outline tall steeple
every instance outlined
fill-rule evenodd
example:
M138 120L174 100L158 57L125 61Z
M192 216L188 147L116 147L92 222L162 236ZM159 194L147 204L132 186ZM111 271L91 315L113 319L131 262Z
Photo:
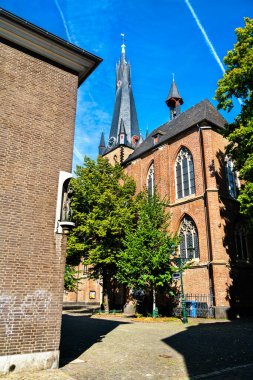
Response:
M120 145L124 145L134 149L140 141L140 133L134 99L131 84L131 72L130 65L126 59L126 47L124 39L124 34L123 37L123 42L121 46L121 54L120 59L116 66L116 93L114 109L112 121L109 138L108 146L105 153L106 153ZM124 128L124 140L122 134Z
M179 93L177 86L174 79L174 75L173 73L173 78L169 93L169 94L165 102L170 109L170 119L172 119L176 117L180 114L180 105L184 104L183 103L183 100Z

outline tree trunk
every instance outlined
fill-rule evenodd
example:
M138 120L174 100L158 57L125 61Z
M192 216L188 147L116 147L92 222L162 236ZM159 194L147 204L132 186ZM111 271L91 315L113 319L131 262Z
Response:
M157 315L156 304L156 289L154 284L153 287L153 317L154 319Z
M106 270L103 270L103 303L104 309L106 313L109 313L109 305L108 288L108 278Z

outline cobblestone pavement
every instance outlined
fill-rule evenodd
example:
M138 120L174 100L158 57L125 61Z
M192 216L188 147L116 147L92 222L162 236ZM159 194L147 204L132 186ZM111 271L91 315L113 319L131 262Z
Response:
M237 320L232 322L211 320L191 320L189 325L185 326L179 321L146 323L124 318L98 316L92 317L78 313L67 313L63 314L63 321L61 351L61 368L57 370L35 372L31 374L12 374L0 379L17 380L130 380L150 379L155 380L171 379L184 380L188 379L253 380L253 321Z

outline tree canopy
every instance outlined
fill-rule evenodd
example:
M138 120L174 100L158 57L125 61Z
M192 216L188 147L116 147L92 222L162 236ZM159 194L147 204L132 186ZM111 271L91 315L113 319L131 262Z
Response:
M227 68L222 78L218 82L218 87L216 91L215 97L218 102L218 108L230 111L234 105L235 98L239 99L241 106L241 111L233 123L227 125L224 132L224 136L230 141L227 147L227 154L235 161L235 169L239 171L241 180L243 180L238 199L240 203L240 209L242 213L248 216L253 224L253 19L245 18L245 24L244 28L239 28L235 30L237 41L233 49L228 52L224 59Z
M97 162L85 157L83 166L77 166L76 173L76 178L71 179L71 186L73 189L73 194L71 206L73 210L73 219L75 226L68 239L67 260L67 264L78 265L82 259L85 265L91 265L90 270L91 277L96 278L103 277L103 291L105 298L107 294L108 281L115 274L117 258L123 246L126 228L130 229L134 222L135 216L133 205L133 196L135 193L135 185L134 181L125 175L120 165L112 166L108 160L98 156ZM109 299L103 301L107 304Z
M125 284L130 288L141 288L149 291L153 291L153 311L155 307L155 297L157 289L167 286L172 282L172 272L176 270L171 265L170 257L177 245L178 239L167 232L170 214L166 212L166 199L160 199L157 193L151 196L144 192L137 196L136 200L137 206L137 225L134 231L127 230L123 248L117 262L118 271L116 276L119 282Z

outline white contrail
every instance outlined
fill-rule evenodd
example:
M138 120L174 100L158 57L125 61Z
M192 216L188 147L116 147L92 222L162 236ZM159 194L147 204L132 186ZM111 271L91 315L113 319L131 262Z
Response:
M214 57L216 61L220 67L224 75L225 71L225 68L218 55L215 49L203 27L199 19L189 1L190 0L185 0L185 2L188 7L202 34ZM242 100L239 98L237 98L238 101L241 106L242 104Z
M80 152L76 146L74 146L74 154L79 161L83 164L84 157Z
M225 72L225 70L224 66L221 61L217 53L216 52L214 47L201 24L199 19L196 14L189 1L190 0L185 0L185 2L188 7L202 34L213 55L215 59L220 67L223 73Z
M65 30L67 37L70 43L71 41L72 43L71 38L68 28L67 23L64 16L63 12L59 4L58 0L54 0L56 6L60 14Z

